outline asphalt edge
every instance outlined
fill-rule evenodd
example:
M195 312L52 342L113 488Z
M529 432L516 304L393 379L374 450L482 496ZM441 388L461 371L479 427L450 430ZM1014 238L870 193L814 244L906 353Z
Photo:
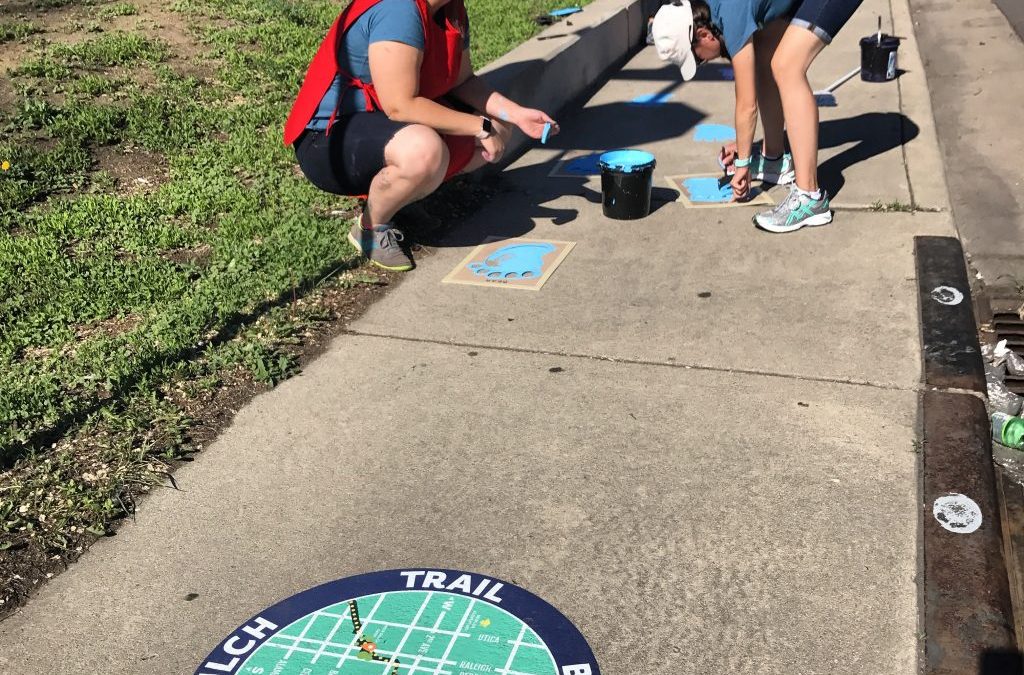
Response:
M978 373L984 374L969 288L966 283L966 266L960 241L952 237L915 237L915 253L918 277L925 388L920 400L923 423L922 472L923 607L922 616L924 675L949 675L1021 673L1021 656L1017 648L1009 580L1004 557L1002 521L991 449L989 422L982 394L974 386L956 386L977 383ZM955 495L972 499L981 513L980 526L973 530L940 520L935 510L937 500ZM962 293L936 292L937 288L954 289Z
M517 47L479 71L491 86L522 105L543 110L557 119L557 113L589 93L611 71L621 65L646 39L647 19L660 5L659 0L596 0L584 7L582 12L568 16ZM506 148L505 156L494 168L501 169L509 165L537 142L517 131Z

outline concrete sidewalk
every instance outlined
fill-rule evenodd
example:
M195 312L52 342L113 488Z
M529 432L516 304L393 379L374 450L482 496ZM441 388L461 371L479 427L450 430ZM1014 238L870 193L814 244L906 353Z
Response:
M0 625L0 670L21 673L189 673L221 638L265 606L327 580L377 569L432 566L470 570L508 579L547 599L578 624L606 673L852 674L917 672L919 539L918 400L920 361L912 236L952 233L941 173L914 170L915 158L938 155L930 119L905 113L928 109L924 82L876 85L852 81L838 91L840 107L823 110L824 182L839 189L835 224L781 237L754 230L751 208L692 210L672 201L665 176L715 172L717 145L695 142L695 123L731 124L731 81L699 81L685 85L646 48L578 111L561 119L564 134L508 169L506 189L454 234L301 376L254 400L215 444L176 475L182 491L164 491L147 498L137 519L49 584L28 606ZM577 246L540 293L440 284L442 278L488 234L574 241ZM601 216L598 179L546 177L562 153L623 147L642 147L658 155L656 211L642 222L613 222ZM814 68L815 85L823 86L857 65L856 39L873 30L876 10L892 21L887 1L868 0L845 33ZM876 201L935 206L937 212L883 213L863 209ZM660 106L629 106L636 95L669 92L674 97Z

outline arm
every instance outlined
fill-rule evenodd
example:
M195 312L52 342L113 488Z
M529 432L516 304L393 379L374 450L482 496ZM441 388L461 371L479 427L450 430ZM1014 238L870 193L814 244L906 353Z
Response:
M734 70L736 101L735 105L736 149L737 157L741 159L750 159L752 151L757 119L757 109L755 58L752 40L748 42L733 58L732 63ZM750 181L748 169L737 167L733 182L734 196L738 201L746 198L749 192Z
M474 136L481 132L483 124L479 116L455 111L424 97L419 96L419 76L423 55L420 50L399 42L384 41L371 44L369 50L369 61L371 76L378 94L383 111L391 119L398 122L422 124L444 134Z
M454 97L463 102L495 119L516 125L528 136L536 139L541 138L545 124L550 122L552 135L557 134L559 130L557 123L543 112L525 108L496 91L482 78L474 74L468 51L462 60L459 84L450 92Z

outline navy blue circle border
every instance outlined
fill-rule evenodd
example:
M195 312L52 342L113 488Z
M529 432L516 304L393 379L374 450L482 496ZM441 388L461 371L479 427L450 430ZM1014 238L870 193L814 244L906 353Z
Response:
M554 659L558 673L567 672L577 673L586 671L569 669L565 667L588 665L592 675L601 675L595 657L585 638L572 622L557 609L539 597L513 584L491 576L448 569L414 568L373 572L344 578L326 583L294 595L260 612L225 638L197 668L194 675L234 675L250 654L275 634L297 620L320 609L350 599L387 592L424 590L421 585L409 586L409 578L401 573L421 573L417 578L421 584L424 572L441 572L449 582L467 573L477 583L485 578L491 580L491 590L497 582L502 584L500 605L485 597L486 592L478 596L458 590L447 590L443 592L469 597L505 610L522 621L543 640ZM236 644L240 641L254 643L243 655L234 656L224 649L229 643ZM271 633L265 630L243 631L247 627L257 626L260 619L278 626ZM263 633L263 638L254 637Z

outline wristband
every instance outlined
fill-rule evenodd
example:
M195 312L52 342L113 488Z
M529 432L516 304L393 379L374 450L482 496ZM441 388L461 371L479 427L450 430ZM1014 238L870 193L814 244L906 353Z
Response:
M745 168L749 166L751 162L752 157L742 158L742 159L737 157L732 164L737 168Z

